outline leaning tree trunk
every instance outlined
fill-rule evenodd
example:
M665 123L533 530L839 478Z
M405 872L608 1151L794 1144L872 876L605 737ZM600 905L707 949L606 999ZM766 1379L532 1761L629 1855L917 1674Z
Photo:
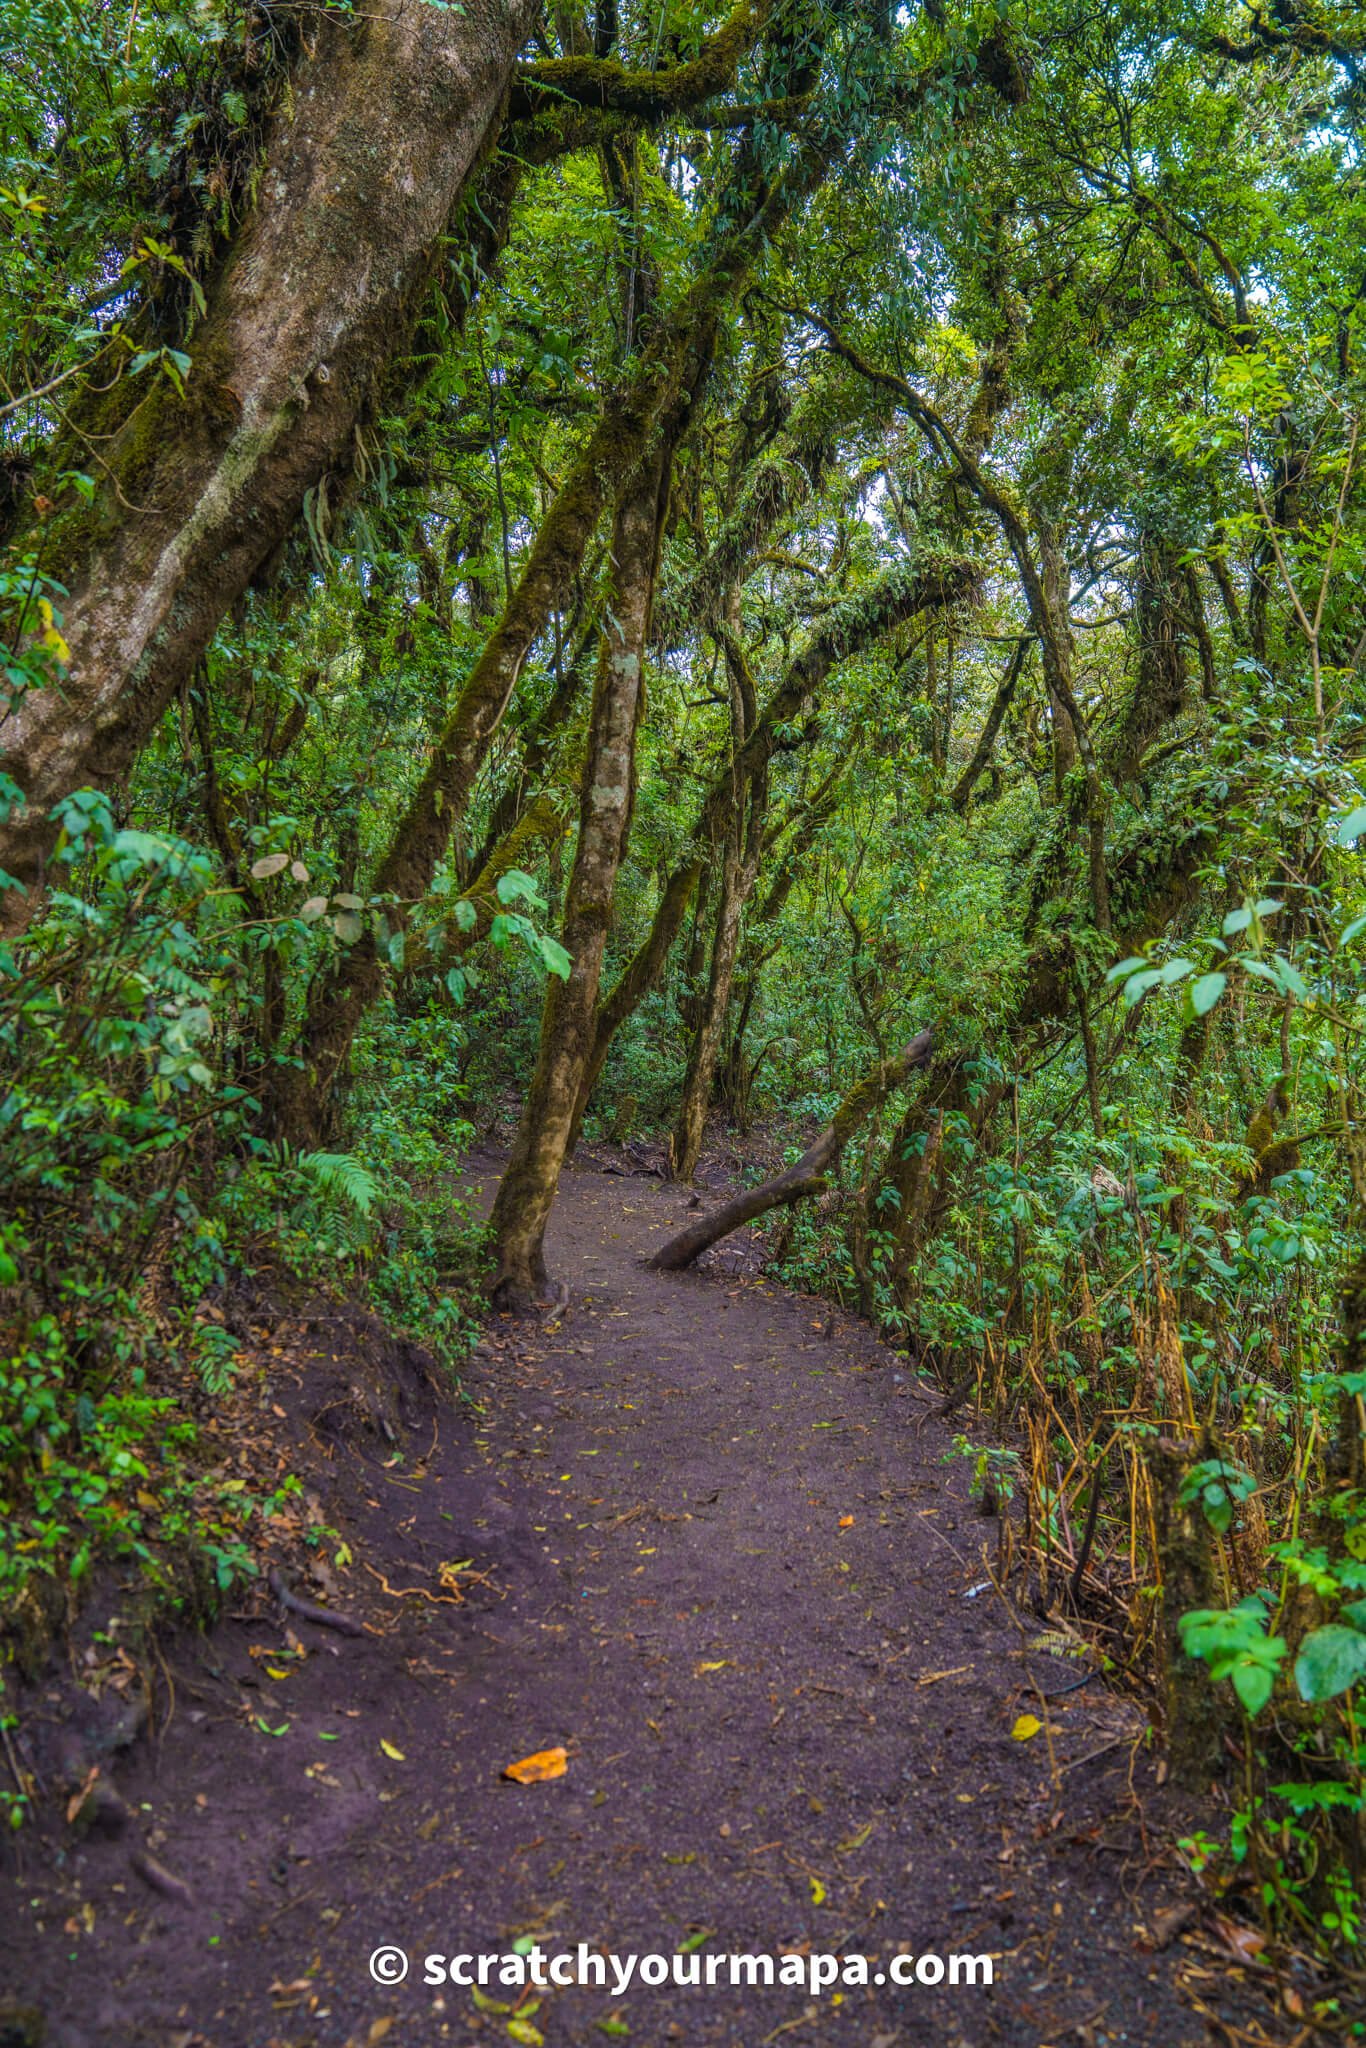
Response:
M61 687L31 691L0 729L6 768L27 798L0 836L0 864L28 886L30 904L52 839L51 806L76 787L121 778L224 615L297 522L306 494L333 470L350 468L356 428L384 370L415 324L428 274L477 159L497 132L517 52L536 18L532 0L471 0L459 10L375 0L355 19L325 14L268 143L256 206L211 283L206 314L191 340L192 369L183 401L165 380L150 383L129 410L122 387L103 403L121 411L75 424L99 431L102 495L95 508L59 512L40 536L43 564L68 586L62 625L71 656ZM20 916L19 891L4 900Z
M789 1205L823 1189L828 1171L837 1162L852 1135L911 1072L930 1063L933 1032L922 1030L893 1058L881 1061L845 1096L832 1121L799 1159L781 1174L754 1188L748 1189L708 1213L664 1244L648 1262L653 1268L666 1271L682 1270L725 1235L779 1206Z
M562 937L572 962L567 980L550 979L543 1010L538 1058L509 1165L500 1183L491 1218L497 1265L492 1297L500 1306L523 1310L545 1283L544 1234L571 1133L584 1070L591 1052L598 989L617 876L628 838L634 790L636 734L643 694L643 662L670 464L666 447L660 445L641 466L617 509L613 534L613 576L594 692L577 843Z

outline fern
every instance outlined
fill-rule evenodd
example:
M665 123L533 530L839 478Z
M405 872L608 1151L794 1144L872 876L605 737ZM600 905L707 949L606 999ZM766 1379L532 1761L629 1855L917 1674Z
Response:
M343 1153L313 1152L299 1155L298 1168L322 1193L346 1202L363 1218L370 1215L378 1197L378 1184L374 1176L351 1155Z

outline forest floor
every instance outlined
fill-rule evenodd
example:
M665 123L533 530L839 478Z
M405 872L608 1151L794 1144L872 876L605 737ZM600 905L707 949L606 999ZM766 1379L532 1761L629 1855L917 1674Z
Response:
M255 1302L241 1324L252 1362L227 1454L249 1458L254 1415L270 1413L351 1561L327 1592L366 1627L352 1638L281 1613L263 1586L209 1631L166 1640L148 1728L137 1739L139 1686L106 1604L64 1675L28 1700L22 1734L51 1791L98 1768L123 1800L81 1835L50 1798L47 1820L15 1837L0 1888L0 1995L43 2008L46 2048L314 2048L536 2042L879 2048L1094 2047L1267 2040L1276 2002L1268 1971L1244 1970L1174 1854L1139 1711L1004 1604L987 1579L995 1526L977 1514L933 1395L862 1326L743 1270L654 1276L639 1258L688 1212L688 1190L587 1168L565 1174L549 1246L569 1302L540 1322L493 1321L458 1404L431 1382L421 1355L355 1312ZM740 1989L560 1989L509 2012L422 1982L425 1955L506 1951L529 1936L547 1950L857 1953L882 1972L896 1950L992 1955L992 1988ZM557 1745L569 1754L564 1776L523 1786L501 1776L509 1762ZM372 1983L367 1959L389 1943L414 1959L405 1983Z

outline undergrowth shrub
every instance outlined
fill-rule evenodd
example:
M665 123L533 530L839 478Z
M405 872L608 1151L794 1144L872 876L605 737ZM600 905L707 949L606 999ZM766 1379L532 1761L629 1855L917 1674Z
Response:
M197 1418L231 1387L241 1354L218 1305L236 1277L258 1267L368 1298L385 1319L423 1341L453 1370L468 1350L474 1327L466 1305L478 1258L464 1209L450 1183L450 1161L468 1135L454 1076L432 1087L395 1045L392 1015L378 1026L368 1053L376 1069L357 1094L349 1150L295 1152L263 1135L251 980L241 972L242 908L211 855L173 836L117 827L105 798L82 791L64 806L50 901L21 940L0 945L0 1636L36 1644L99 1562L131 1563L155 1598L216 1597L254 1570L253 1536L272 1504L217 1471Z

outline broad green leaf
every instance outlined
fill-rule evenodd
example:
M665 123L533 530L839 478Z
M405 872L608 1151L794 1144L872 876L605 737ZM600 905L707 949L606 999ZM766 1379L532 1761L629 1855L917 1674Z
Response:
M1312 1704L1336 1698L1366 1676L1366 1634L1334 1622L1314 1630L1304 1639L1294 1665L1295 1680L1302 1698Z
M1203 1016L1220 1000L1227 986L1227 975L1217 971L1200 976L1193 984L1189 992L1191 1010L1196 1017Z

